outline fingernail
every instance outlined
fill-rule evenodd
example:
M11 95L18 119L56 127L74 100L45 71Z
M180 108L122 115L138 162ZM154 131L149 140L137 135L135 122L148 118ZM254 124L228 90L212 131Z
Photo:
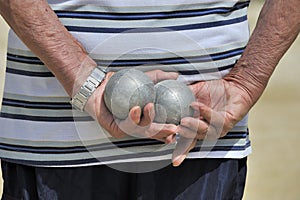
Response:
M140 109L138 108L139 109L135 109L134 112L134 116L136 117L140 117Z
M150 117L154 115L155 112L154 107L153 105L150 110L149 115Z
M187 126L187 120L183 118L180 123L180 125L185 126Z
M183 162L186 157L186 155L180 155L182 156L178 156L173 160L172 165L173 163L173 167L177 167Z
M165 144L172 144L176 142L176 135L174 134L175 135L171 135L171 137L167 137L165 141Z
M195 110L198 110L199 108L202 104L198 102L192 102L190 105L191 108Z

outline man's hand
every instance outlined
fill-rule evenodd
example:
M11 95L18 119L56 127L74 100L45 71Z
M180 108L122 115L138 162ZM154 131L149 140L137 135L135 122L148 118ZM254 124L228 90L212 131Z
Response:
M114 73L108 73L106 78L100 86L94 93L88 101L86 107L86 111L94 117L98 121L100 125L108 131L113 137L117 138L121 138L129 135L137 137L146 138L151 138L168 143L172 142L174 140L174 136L177 130L177 126L172 124L164 124L152 123L155 115L154 108L154 104L152 103L147 104L142 110L139 106L135 106L130 110L128 118L124 120L121 120L114 118L107 108L104 102L103 95L104 90L108 80ZM151 79L154 83L164 80L169 79L175 79L178 77L178 73L168 72L164 72L160 70L154 70L156 71L145 72Z
M195 95L197 102L192 103L192 107L195 111L195 117L187 117L182 119L178 131L179 137L173 156L173 165L176 166L180 165L186 157L189 151L195 147L197 140L215 140L226 135L235 125L239 121L246 115L252 106L249 94L242 86L235 82L228 80L224 79L200 82L190 85L190 87Z
M183 161L190 150L195 146L197 139L214 139L224 136L250 109L257 101L263 92L275 68L282 57L298 35L300 31L300 0L278 1L266 0L261 12L255 28L251 36L246 48L241 57L229 74L222 79L205 82L200 82L190 86L197 97L198 102L192 105L195 110L200 112L200 116L196 118L183 118L178 131L181 136L177 143L177 146L173 154L173 165L178 166Z

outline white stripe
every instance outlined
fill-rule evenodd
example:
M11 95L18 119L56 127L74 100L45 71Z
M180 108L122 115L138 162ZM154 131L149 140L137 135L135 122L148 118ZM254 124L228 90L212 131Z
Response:
M9 93L5 92L3 95L4 99L5 98L16 100L19 100L35 102L46 102L55 103L60 102L65 103L70 101L70 98L68 97L61 97L57 96L47 97L41 97L33 96L21 95Z
M221 6L226 4L228 6L232 6L238 2L243 2L246 0L228 0L224 1L216 0L203 0L199 1L195 0L180 0L158 1L160 2L153 0L144 1L136 0L126 0L122 1L116 0L70 0L66 1L56 0L48 0L49 4L52 4L52 6L60 7L66 9L66 7L68 7L72 8L72 6L76 6L91 5L88 7L96 6L103 7L101 6L112 8L116 8L120 9L122 7L141 7L145 8L149 7L168 6L180 6L192 4L193 5L202 5L206 7L210 4L217 6Z
M219 67L220 67L232 65L240 58L240 55L232 57L226 59L215 61L206 62L202 62L196 63L191 61L190 63L184 64L179 64L165 65L161 64L145 65L140 65L133 68L138 69L142 71L149 71L153 70L160 69L164 71L170 71L175 72L180 71L184 71L195 70L200 72L198 73L202 73L201 70L209 70L213 69L217 72ZM117 71L125 68L123 67L112 67L108 69L111 71ZM202 76L206 76L208 74L204 72ZM186 58L187 63L189 60L189 58Z
M84 45L88 52L95 54L102 54L119 55L115 59L122 55L124 55L142 49L156 49L161 51L159 52L172 52L170 53L186 52L197 49L200 51L207 49L216 48L226 44L243 42L248 39L249 35L248 25L247 21L239 23L228 25L227 26L210 28L199 30L176 31L155 33L133 33L129 31L118 34L100 33L83 33L73 32L72 34ZM224 33L229 31L230 36Z
M226 44L204 49L200 49L198 45L192 46L190 47L194 47L197 49L190 49L187 51L182 51L184 50L179 51L180 56L184 57L197 56L219 53L234 49L239 48L245 47L248 41L249 40L240 41L231 43L226 43ZM158 49L151 49L140 49L136 51L131 52L131 54L122 55L122 59L153 59L168 58L176 56L176 54L170 52L162 51ZM20 63L15 62L11 61L8 61L10 67L19 69L13 65L20 65L20 69L23 68L27 68L31 71L35 71L37 67L38 68L42 68L37 71L50 71L43 65L39 65ZM25 56L30 57L35 57L35 55L27 49L27 50L9 48L8 53L15 55ZM90 56L95 59L106 60L112 60L112 58L115 58L114 53L112 55L105 52L100 52L104 54L96 54L90 53ZM179 45L183 43L177 43ZM178 41L173 41L176 42Z
M207 73L204 74L206 75L201 74L191 75L179 75L178 80L185 83L192 83L197 81L212 80L220 79L230 72L231 69L227 69L229 70L224 70L219 72Z
M21 70L25 71L38 72L50 72L46 67L45 65L39 65L24 63L12 61L8 60L7 63L7 67L13 69Z
M60 84L56 78L52 77L32 77L15 74L6 73L6 75L5 92L22 95L31 96L50 97L54 96L63 97L63 96L67 97L68 95L65 91L61 84Z
M81 167L90 166L103 165L107 165L121 163L127 163L140 162L157 161L170 160L170 164L171 164L171 160L172 156L171 154L168 154L164 155L152 157L142 158L122 159L117 159L110 161L103 161L99 160L99 162L82 164L70 165L62 165L64 166L58 165L42 165L40 166L47 167Z
M30 51L26 45L21 41L12 29L9 30L8 39L8 48L18 49L27 50L25 51Z
M211 151L203 152L205 151L199 152L192 152L188 154L187 158L193 158L191 159L202 158L234 158L236 159L243 158L251 154L252 152L252 148L250 147L252 146L248 147L244 150L238 151Z
M161 160L170 160L173 154L167 154L158 156L144 157L138 158L120 159L116 159L108 161L101 161L101 156L106 155L114 156L110 153L114 153L114 155L125 155L129 153L121 149L117 149L116 151L103 151L91 154L89 153L80 153L68 154L68 156L59 154L31 154L19 152L1 151L1 157L4 157L14 159L18 159L22 158L22 160L41 161L56 161L63 160L61 161L74 160L79 159L83 157L87 159L90 158L99 158L97 163L84 164L72 165L64 165L64 167L71 166L75 167L76 166L89 166L103 164L123 163L130 162L156 161ZM188 154L187 159L204 158L243 158L251 154L253 148L249 147L244 150L238 151L212 151L192 152ZM53 167L56 165L50 165ZM46 164L42 166L47 166Z
M87 141L89 145L90 140L101 140L110 138L111 136L102 129L98 123L94 121L86 122L39 122L24 120L18 120L5 118L1 118L0 122L1 132L1 137L4 138L20 140L43 141L61 142L68 141ZM243 130L244 132L247 122L246 120L242 120L237 126L242 128L237 128L233 131ZM27 134L19 134L24 132L25 130ZM113 141L121 141L116 139ZM126 138L122 139L126 141Z
M202 47L202 49L206 49L215 47L226 44L241 42L247 40L249 36L248 24L248 20L240 23L219 27L210 28L201 30L201 31L197 30L181 31L182 34L194 41L198 43L198 45ZM228 35L223 33L230 33L230 38Z
M196 49L200 51L207 49L217 48L226 44L237 43L243 42L249 38L248 22L246 21L240 23L219 27L210 28L198 30L175 31L158 33L133 33L129 31L118 34L102 33L94 33L72 32L73 36L79 40L84 46L89 53L103 55L107 54L112 55L116 55L115 59L122 55L126 55L130 52L134 52L137 50L151 48L171 53L195 51ZM9 43L9 47L13 49L19 49L24 51L28 51L28 48L16 36L13 31L10 31ZM230 32L230 35L223 33Z
M87 113L78 111L78 113L77 111L75 116L74 113L76 113L71 111L73 110L68 110L58 109L60 110L54 109L46 109L48 108L42 109L32 109L28 108L20 107L9 106L3 105L1 109L1 112L9 114L22 115L32 116L41 117L57 117L55 118L64 117L89 117L89 115Z
M136 159L134 155L137 153L146 153L157 152L175 148L174 147L174 145L159 145L155 146L153 145L152 144L151 149L147 148L127 148L123 149L121 148L117 148L106 150L97 151L93 151L81 153L58 154L55 153L49 154L40 153L42 154L34 153L17 152L11 151L3 151L5 152L0 151L0 157L3 156L8 156L9 158L16 159L28 160L39 161L60 161L84 159L95 158L99 158L100 162L102 157L103 160L107 158L107 157L114 156L123 156L130 155L134 158L124 159L125 160L132 160ZM143 157L140 159L147 159L148 157ZM150 158L151 161L151 156Z
M231 146L240 147L244 147L246 143L248 140L247 138L244 138L240 139L219 139L215 141L198 141L197 147L198 146L200 146L204 148L207 148L212 147L210 148L221 146Z
M87 166L106 165L120 163L144 162L154 161L158 161L169 160L171 165L172 154L166 154L166 155L151 157L143 158L121 159L109 161L101 161L94 163L79 164L73 165L66 165L62 166L58 165L43 165L41 166L48 167L82 167ZM253 148L249 147L242 151L233 151L229 152L225 151L205 152L200 157L198 152L194 153L189 153L186 159L193 159L214 158L231 158L240 159L248 156L252 153L252 149Z
M95 27L116 28L134 28L159 27L180 26L190 24L206 23L234 19L243 16L247 14L247 8L242 8L244 9L237 10L227 15L213 14L202 16L193 17L175 18L166 19L162 20L158 19L136 20L105 20L103 19L99 20L89 19L67 18L60 18L60 20L64 25L69 26L92 27L97 28Z
M160 49L156 48L141 48L137 49L134 51L130 52L130 54L124 54L119 58L122 59L126 60L147 59L156 59L171 58L179 56L183 58L187 58L193 56L200 56L212 54L216 53L220 53L231 50L245 47L248 41L249 40L244 40L246 41L241 41L230 43L223 45L217 46L210 48L203 49L201 46L197 45L189 45L190 49L188 50L187 50L183 47L180 51L176 52L173 52L167 51L161 48ZM116 54L115 53L110 51L111 52L100 52L103 54L96 54L90 53L90 56L95 59L101 60L105 59L108 60L112 60L116 58ZM179 45L182 44L177 41L173 41ZM197 49L192 49L195 48ZM111 53L113 54L108 54Z
M96 140L100 139L107 138L107 134L104 134L102 130L96 122L43 122L39 122L24 120L19 120L4 118L0 118L1 137L11 139L23 140L36 141L46 141L59 142L92 140Z

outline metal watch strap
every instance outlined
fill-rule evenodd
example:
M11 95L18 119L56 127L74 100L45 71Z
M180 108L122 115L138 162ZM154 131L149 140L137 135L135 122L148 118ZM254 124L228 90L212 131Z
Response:
M104 79L106 75L106 72L98 67L96 67L91 73L85 82L81 87L79 91L75 94L71 101L71 103L75 109L82 111L84 110L84 107L87 102L89 98Z

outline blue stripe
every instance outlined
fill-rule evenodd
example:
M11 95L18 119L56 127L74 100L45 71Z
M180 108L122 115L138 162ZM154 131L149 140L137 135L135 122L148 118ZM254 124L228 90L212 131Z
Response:
M96 151L102 151L116 148L125 148L143 146L159 145L163 145L163 142L152 139L140 139L136 140L122 141L108 143L104 143L93 145L88 146L58 147L44 147L24 146L16 145L0 143L0 149L12 151L25 152L29 153L50 154L59 154L78 153L82 153ZM243 146L219 146L203 147L199 146L195 147L192 151L199 151L201 148L201 151L205 151L209 150L216 151L227 149L234 150L242 150L249 146L249 142ZM246 138L243 136L248 134L244 133L229 133L227 134L238 135L242 138Z
M24 120L40 122L42 121L47 122L72 122L76 121L79 122L90 121L94 121L93 118L89 117L90 116L78 117L72 117L74 116L66 117L60 117L62 116L57 117L53 117L37 116L25 115L17 114L13 114L0 112L0 118L6 118L20 120Z
M26 76L39 77L54 77L54 75L50 72L40 72L28 71L16 69L14 69L7 67L6 70L7 73L22 75Z
M68 102L34 102L19 100L10 99L6 98L3 98L2 105L5 106L20 107L24 108L37 109L45 109L49 110L50 109L59 110L63 109L64 110L71 110L72 108L71 104Z
M9 53L7 53L7 60L10 61L23 63L30 64L40 65L44 65L44 64L39 58L35 57L24 56L11 54Z
M209 62L209 61L225 59L231 57L242 54L245 48L246 47L242 47L224 52L207 55L182 58L175 57L175 58L153 59L149 59L127 60L118 60L114 61L110 60L95 60L99 65L108 66L118 67L123 66L132 66L150 64L182 64L196 62ZM32 64L39 64L43 65L43 63L36 57L29 57L18 55L16 55L8 53L7 55L7 59L11 61ZM35 72L38 73L52 73L50 72ZM13 70L17 71L19 70L11 69L9 70Z
M236 10L242 9L249 6L249 2L241 2L243 3L238 3L233 7L223 7L207 9L191 10L182 11L162 12L158 13L158 12L136 13L110 13L98 12L76 11L55 11L58 17L63 18L73 18L90 19L94 19L117 20L139 20L156 19L179 18L189 17L202 16L212 14L226 14L230 12L232 12Z
M99 66L108 66L109 68L118 67L132 67L144 65L152 65L156 64L169 65L182 64L197 63L214 61L228 58L243 54L245 46L241 48L235 49L224 52L207 55L201 56L197 56L182 58L177 58L179 57L174 58L154 59L149 59L127 60L118 60L114 61L108 60L95 60ZM5 72L16 74L28 76L43 77L55 77L51 72L39 72L27 71L18 69L14 69L7 67ZM184 75L192 75L202 73L208 73L220 71L232 68L235 65L227 65L229 66L224 66L217 68L210 69L188 70L190 71L182 70L177 71ZM41 61L36 57L27 57L18 55L8 54L8 59L12 61L27 63L37 63Z
M173 149L169 149L169 150L151 152L137 153L129 153L125 155L107 156L108 157L92 158L84 159L84 158L77 160L59 160L61 161L53 160L44 161L36 160L28 160L16 159L12 159L2 158L2 160L4 160L16 163L34 165L36 166L41 165L39 166L48 165L48 166L55 165L61 166L68 165L75 165L91 163L95 163L104 162L122 159L141 158L172 154L173 153ZM207 149L205 150L212 151L229 151L227 150L236 151L242 151L251 146L250 142L251 141L247 142L245 146L235 147L215 147L211 149ZM200 150L200 149L194 148L194 149L189 152L196 152ZM202 147L201 149L203 151L205 151ZM12 149L12 151L17 151L14 149ZM0 146L1 150L2 146Z
M171 148L170 150L158 151L154 152L150 152L136 153L136 152L123 155L110 156L98 158L92 158L84 159L84 158L77 160L63 160L59 161L55 160L44 161L36 160L32 160L12 159L2 158L2 160L5 160L11 162L22 164L38 166L38 165L43 166L48 165L46 166L56 165L60 166L71 165L77 165L91 163L95 163L111 161L122 159L143 158L157 156L167 155L172 153L173 151Z
M201 23L197 24L192 24L177 26L173 26L158 28L114 28L94 27L86 27L70 26L66 26L66 27L69 31L76 32L98 33L122 33L126 32L127 34L130 33L145 33L160 32L181 31L187 30L202 29L228 25L242 22L247 21L247 15L233 19L214 22Z
M172 154L173 150L174 149L170 149L168 150L151 152L137 153L129 153L125 155L120 155L103 157L99 158L92 158L84 159L84 158L76 160L47 160L49 161L42 160L44 161L38 160L26 160L19 158L21 159L8 159L4 157L1 159L7 161L16 163L23 164L38 166L49 165L47 166L55 165L59 166L72 165L77 165L91 163L95 163L104 162L122 159L141 158ZM242 151L251 146L251 144L249 140L244 146L235 147L231 146L227 147L214 147L211 149L206 149L202 148L201 147L201 151L229 151L227 150L234 151ZM190 151L191 152L199 152L200 148L195 148ZM16 149L11 149L12 151L16 151ZM3 146L0 145L0 150Z
M0 149L12 151L25 152L30 153L51 154L56 153L54 154L81 153L93 151L101 151L106 150L113 149L117 147L120 148L135 147L140 146L155 145L164 144L163 142L152 139L139 139L141 140L122 141L109 143L97 144L98 145L67 147L44 147L24 146L1 143L0 144Z
M49 166L54 165L59 166L74 165L78 165L91 163L95 163L112 161L124 159L140 158L144 158L165 155L169 155L173 153L173 149L169 149L169 150L150 152L137 153L135 152L133 153L129 153L125 155L107 156L108 157L92 158L84 159L84 158L76 160L46 160L48 161L42 160L44 161L38 160L26 160L19 158L21 159L9 159L4 157L1 159L10 162L29 165L40 166ZM234 147L229 150L233 151L242 151L251 146L249 141L245 146L238 147ZM208 150L212 151L223 151L222 147L218 148L214 147L216 148L210 149ZM200 150L193 149L191 152L199 151ZM225 147L225 149L229 149L231 147Z
M178 73L180 73L182 75L194 75L208 73L220 72L221 71L233 68L235 64L231 64L233 65L229 65L221 67L208 69L191 70L187 70L183 71L184 70L179 70Z
M251 142L250 141L246 141L248 142L244 145L242 146L218 146L208 147L204 147L198 146L192 149L190 152L208 151L240 151L244 150L249 147L251 146Z
M236 56L242 54L245 48L243 47L241 48L235 49L220 53L211 54L209 55L197 56L182 58L178 57L174 58L156 59L148 59L128 60L118 60L114 61L108 60L94 60L96 61L98 65L104 66L115 67L127 67L132 66L147 65L162 64L164 65L181 64L196 63L209 62L228 58Z
M242 131L243 132L228 132L226 136L225 136L220 139L230 139L241 138L245 138L249 135L249 131L247 130L246 132Z

